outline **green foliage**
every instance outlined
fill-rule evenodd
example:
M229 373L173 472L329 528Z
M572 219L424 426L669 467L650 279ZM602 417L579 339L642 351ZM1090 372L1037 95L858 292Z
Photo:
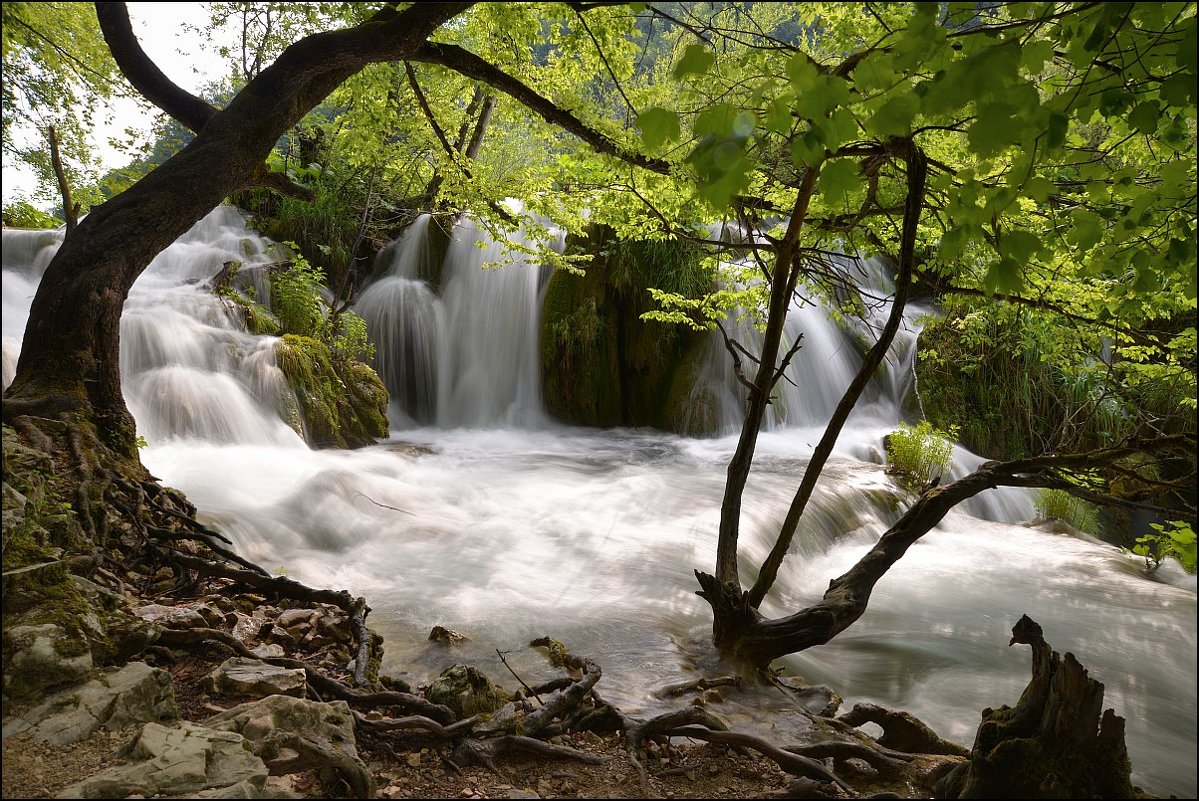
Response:
M88 4L67 2L4 2L2 9L3 70L1 84L3 114L3 152L31 166L39 182L34 199L41 201L58 201L58 193L45 132L46 125L54 125L65 172L75 201L85 210L101 199L95 188L98 162L88 138L96 122L96 111L103 108L105 99L127 93L118 79L118 70L101 35L93 6Z
M885 439L888 465L887 472L895 476L902 485L917 492L935 479L939 480L949 468L951 462L953 442L958 433L955 427L942 431L936 429L926 420L914 426L902 424Z
M1149 526L1154 531L1137 538L1136 543L1131 552L1144 558L1147 571L1152 572L1159 568L1164 560L1171 557L1175 558L1188 573L1196 573L1196 535L1191 525L1183 521L1171 521L1166 525L1154 523Z
M284 333L319 339L324 339L325 317L319 290L323 280L321 273L302 256L297 256L285 271L271 275L271 310L275 314Z
M4 206L3 211L3 225L9 227L31 229L51 229L59 227L63 224L62 220L44 212L23 200L16 200Z
M1094 505L1063 490L1053 489L1041 489L1038 493L1036 502L1037 514L1042 518L1056 520L1066 523L1078 530L1097 535L1100 529L1098 510Z
M331 353L335 361L349 362L351 361L368 362L375 356L375 345L369 341L368 332L365 320L352 311L345 311L337 315L330 343Z

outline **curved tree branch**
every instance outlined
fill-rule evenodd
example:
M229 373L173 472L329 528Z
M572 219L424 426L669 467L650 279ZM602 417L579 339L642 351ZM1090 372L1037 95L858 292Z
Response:
M152 103L192 130L197 132L218 113L217 109L173 83L145 53L133 31L127 7L124 2L96 2L95 6L102 34L121 72L137 91Z
M1099 467L1137 454L1169 455L1194 452L1195 440L1193 433L1145 440L1135 440L1111 447L1079 453L1053 454L1004 462L990 461L960 480L927 490L850 570L832 581L820 602L786 618L764 619L746 603L749 593L732 593L711 575L696 572L703 589L699 594L713 604L716 615L737 618L741 627L738 638L724 642L723 649L729 655L762 667L778 657L824 644L858 620L865 611L874 585L906 552L908 548L939 523L952 508L983 491L1004 486L1059 486L1067 472Z
M456 45L427 42L416 53L408 57L410 60L441 65L467 77L483 82L512 97L549 122L566 130L585 142L598 152L616 157L636 166L661 174L669 174L672 166L669 162L632 151L588 125L569 111L562 108L513 76L509 75L470 51Z

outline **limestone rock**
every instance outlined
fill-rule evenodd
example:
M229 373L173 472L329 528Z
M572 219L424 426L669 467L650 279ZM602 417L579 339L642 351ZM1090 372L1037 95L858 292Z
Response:
M148 604L134 610L134 614L143 619L156 624L171 628L182 629L204 627L209 626L208 622L196 607L175 607L156 604Z
M475 714L493 712L505 704L509 694L476 668L458 664L445 669L426 691L426 696L431 702L444 705L450 708L459 720Z
M4 654L9 657L4 671L3 684L5 693L11 697L22 697L34 694L44 689L81 680L89 675L93 667L91 649L80 637L71 635L63 628L55 624L47 623L38 625L14 626L4 631Z
M279 694L304 698L306 693L306 677L303 668L288 668L272 665L262 661L240 657L231 657L213 670L205 680L211 690L224 693L262 697Z
M237 732L245 737L254 753L264 760L274 775L305 771L313 768L330 767L337 771L347 783L357 798L372 798L375 788L373 776L357 755L352 715L346 701L318 702L281 695L273 695L265 699L240 705L208 719L203 723L211 728Z
M132 763L110 768L63 789L57 798L124 798L135 794L144 797L167 795L204 797L198 793L216 788L236 789L240 797L259 797L268 774L266 764L248 749L244 738L237 733L210 729L185 721L172 728L153 723L145 724L125 755ZM219 794L214 797L235 797Z
M3 737L28 731L35 740L65 745L83 740L102 728L115 731L134 724L176 720L179 714L169 674L165 671L140 662L132 662L112 674L55 694L33 709L7 723L4 728Z

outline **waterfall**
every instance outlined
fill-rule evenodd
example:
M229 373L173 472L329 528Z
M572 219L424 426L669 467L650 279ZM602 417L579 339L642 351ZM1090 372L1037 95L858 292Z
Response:
M797 340L800 344L786 371L786 377L776 384L764 423L764 430L821 426L828 420L862 364L864 352L876 342L892 307L893 283L886 258L832 258L835 267L860 281L861 317L847 315L838 321L825 305L810 297L795 297L791 302L780 349L779 364ZM853 416L893 424L900 419L903 401L911 382L911 369L919 327L915 319L926 310L921 306L905 308L904 319L880 370L863 395ZM746 390L736 381L730 356L721 333L712 333L692 396L693 403L713 404L719 433L731 434L741 427ZM726 333L753 354L761 351L763 336L742 308L730 312L723 323ZM744 262L725 264L725 275L743 274L748 264ZM749 375L754 365L742 356L744 370ZM723 280L735 283L737 279L729 276Z
M273 357L274 338L251 335L204 283L228 260L263 265L269 243L247 229L238 211L218 208L155 260L131 291L122 322L122 375L129 407L149 445L140 453L147 468L195 502L203 520L230 538L239 554L303 582L369 597L372 626L386 638L385 666L421 683L454 661L474 663L500 681L507 675L496 649L531 683L546 664L528 640L549 634L602 664L607 698L629 714L646 718L678 703L653 695L665 686L728 673L711 648L711 612L695 595L694 569L712 570L722 493L736 437L688 438L645 430L589 430L546 425L537 389L537 327L545 271L515 249L507 266L483 269L506 250L468 221L455 228L448 248L435 247L428 217L379 255L379 277L363 292L356 309L368 322L378 364L395 397L392 420L404 439L352 451L311 450L278 416L283 388ZM786 669L837 689L846 700L908 710L947 738L970 745L982 707L1015 703L1029 676L1027 650L1007 647L1011 627L1022 613L1039 621L1055 649L1073 652L1107 688L1106 703L1125 718L1134 781L1153 794L1195 797L1196 581L1171 560L1150 578L1139 560L1093 540L973 516L1024 521L1032 515L1026 498L989 490L951 513L880 580L862 619L827 645L779 660ZM897 424L910 374L916 324L908 320L861 408L847 424L762 612L774 618L808 606L871 547L910 501L878 466L881 437ZM786 337L805 336L768 425L760 440L742 517L741 564L750 571L769 550L829 413L889 310L884 304L859 323L834 321L816 305L797 306ZM4 230L4 363L16 357L33 292L62 234ZM729 688L718 710L737 728L778 739L793 712L772 688ZM700 391L726 398L727 430L738 427L743 389L730 381L729 355L717 339ZM464 632L473 641L453 650L428 648L427 632L436 623ZM846 265L866 272L861 282L882 299L891 293L884 262ZM954 471L971 469L979 458L958 449ZM748 350L756 347L753 328L736 329Z
M303 442L279 415L291 391L273 360L276 338L249 334L238 315L210 291L207 282L228 262L237 261L250 266L266 263L268 241L246 228L244 216L232 206L218 207L152 260L129 292L121 320L120 343L121 374L126 403L137 422L139 434L152 443L178 438L217 442L299 447ZM4 344L4 386L11 381L34 290L62 239L62 232L3 229Z
M492 428L503 427L535 428L547 423L541 399L538 348L541 300L549 270L525 252L541 243L521 231L505 242L498 242L468 219L454 225L443 260L437 263L437 252L430 244L430 216L421 215L400 239L379 254L381 276L364 290L354 310L365 319L376 348L375 366L392 396L392 423L399 427L433 424L442 427Z

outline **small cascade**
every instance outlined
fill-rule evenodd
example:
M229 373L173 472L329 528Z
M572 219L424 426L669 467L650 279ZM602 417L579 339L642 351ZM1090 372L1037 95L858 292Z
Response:
M826 308L809 299L797 298L791 304L780 350L779 362L801 336L801 346L792 359L784 380L775 386L775 397L767 410L765 430L822 425L828 420L861 365L863 352L874 344L890 312L893 284L882 258L856 259L842 258L838 265L843 271L858 272L867 313L861 318L847 317L838 323ZM906 310L905 318L881 370L864 395L856 415L897 422L904 397L908 391L918 329L913 319L924 310L914 307ZM728 434L739 430L742 421L745 392L735 379L730 358L720 333L714 333L692 395L693 403L714 405L718 432ZM761 352L762 333L738 310L726 317L725 330L751 352ZM752 364L743 363L747 373Z
M279 416L291 392L274 361L275 338L247 333L240 318L208 290L206 282L232 260L251 266L267 262L268 241L246 228L244 216L232 206L219 206L153 260L133 286L126 301L121 322L120 359L125 400L142 436L152 443L180 437L219 443L302 446L300 438ZM34 291L62 239L61 232L3 230L4 341L4 387L11 383L10 361L14 368Z
M444 260L436 264L436 249L430 246L429 215L422 215L402 238L379 254L384 274L363 292L354 309L365 320L376 347L375 366L391 393L393 424L403 427L434 424L441 427L540 427L546 419L541 400L538 349L541 301L549 268L535 263L523 250L537 244L520 232L510 242L497 242L470 220L460 221L451 232Z

